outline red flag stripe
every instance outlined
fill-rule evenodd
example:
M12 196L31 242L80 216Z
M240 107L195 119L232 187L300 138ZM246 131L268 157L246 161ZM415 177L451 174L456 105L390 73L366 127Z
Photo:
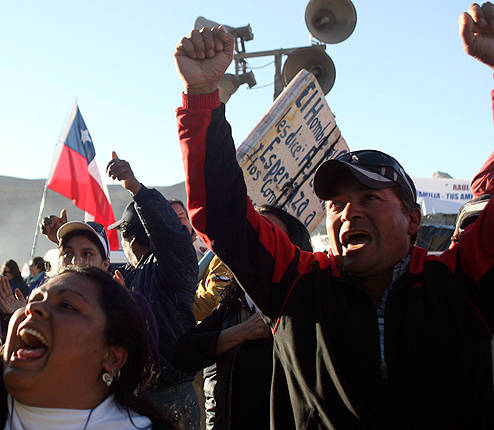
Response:
M55 167L49 180L47 186L52 190L72 200L75 205L84 211L94 215L95 221L100 223L106 227L115 221L112 208L101 186L93 176L89 173L88 168L87 159L77 152L64 145L57 154L58 158L55 162ZM119 249L118 238L115 230L107 231L111 250Z

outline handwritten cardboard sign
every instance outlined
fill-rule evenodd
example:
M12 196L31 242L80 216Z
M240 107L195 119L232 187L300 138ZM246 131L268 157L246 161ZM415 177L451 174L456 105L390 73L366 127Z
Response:
M324 161L350 150L342 136L315 76L306 70L301 70L275 101L269 110L237 149L237 160L243 170L249 196L254 205L269 204L281 207L301 221L311 233L319 225L325 214L324 203L316 197L313 191L313 177L318 166Z

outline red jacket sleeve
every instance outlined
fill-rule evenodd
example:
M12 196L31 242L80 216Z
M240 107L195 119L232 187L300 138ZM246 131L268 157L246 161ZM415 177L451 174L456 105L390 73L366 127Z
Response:
M219 103L218 92L204 95L183 95L183 107L177 109L178 129L183 161L186 175L186 190L188 197L188 209L191 221L196 231L207 245L229 268L263 314L272 319L276 319L288 292L286 283L280 284L289 266L295 264L296 249L281 230L274 228L271 222L257 213L248 197L242 171L236 160L236 152L231 133L231 129L224 116L224 106ZM294 272L290 278L296 277Z
M475 198L483 194L494 194L494 151L489 157L478 173L473 179L471 183L471 188ZM494 115L494 90L492 90L491 94L493 110Z
M484 275L494 267L494 247L492 244L492 238L494 235L494 200L491 199L477 220L465 229L460 238L458 246L459 257L466 274L476 282L480 281Z
M302 252L292 244L286 235L266 218L257 213L248 197L242 171L236 160L236 153L230 127L224 115L224 106L220 105L217 93L203 95L188 95L183 97L183 106L177 110L178 130L185 172L189 214L194 227L203 240L234 274L239 283L274 328L277 320L300 275L312 270L316 258L320 267L326 267L331 260L325 255Z

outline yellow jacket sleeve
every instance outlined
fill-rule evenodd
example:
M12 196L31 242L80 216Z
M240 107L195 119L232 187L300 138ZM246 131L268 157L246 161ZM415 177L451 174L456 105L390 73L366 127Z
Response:
M234 278L232 273L217 256L214 256L209 265L203 277L199 283L196 292L193 307L194 314L197 321L201 321L207 317L214 310L221 300L221 293L226 286L230 285Z

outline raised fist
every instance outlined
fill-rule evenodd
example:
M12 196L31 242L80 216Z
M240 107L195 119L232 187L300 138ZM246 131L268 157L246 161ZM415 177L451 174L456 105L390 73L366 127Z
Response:
M178 74L184 83L185 93L190 94L207 94L215 91L219 81L232 61L233 57L234 37L227 32L223 26L219 26L212 29L204 28L199 31L193 30L188 36L181 39L177 45L174 54L175 62Z
M468 12L464 12L459 19L459 30L462 40L465 52L478 60L494 69L494 4L487 2L480 6L475 3L468 8Z
M41 232L51 241L58 245L58 240L56 234L59 228L67 222L67 216L66 209L62 209L59 216L53 215L48 217L44 217L41 223Z
M136 179L134 174L128 162L124 160L119 159L115 151L112 151L112 159L107 163L106 171L109 177L119 180L124 188L131 192L133 195L137 194L140 190L142 186L140 182Z

